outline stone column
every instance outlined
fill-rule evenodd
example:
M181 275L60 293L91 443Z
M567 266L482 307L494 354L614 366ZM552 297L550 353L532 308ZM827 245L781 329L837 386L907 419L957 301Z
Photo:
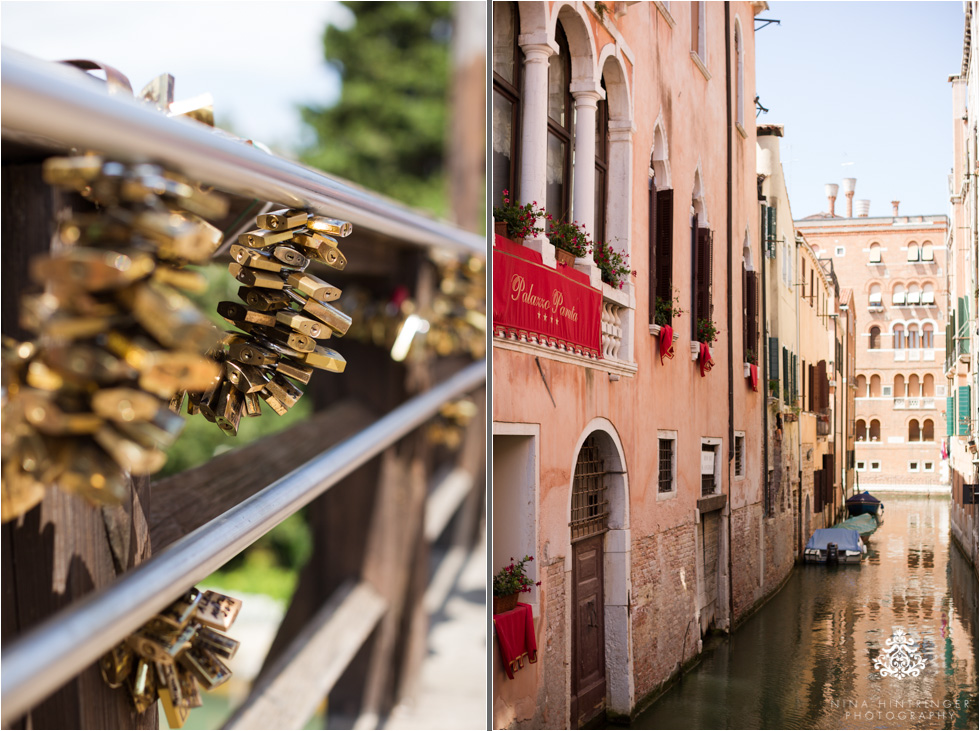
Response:
M525 55L524 86L522 96L521 161L520 178L520 204L537 201L539 207L543 208L546 197L548 86L549 57L558 53L557 44L548 41L544 32L519 36L518 40ZM556 267L554 248L542 233L534 239L525 239L525 246L542 253L543 263L547 266Z
M591 237L595 230L595 132L597 105L598 100L604 96L601 88L597 88L594 82L572 82L571 89L576 110L575 127L575 143L573 185L573 217Z

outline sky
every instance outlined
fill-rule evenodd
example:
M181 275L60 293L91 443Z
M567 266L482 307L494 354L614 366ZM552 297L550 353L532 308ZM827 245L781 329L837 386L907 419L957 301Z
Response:
M156 76L169 72L175 79L176 101L209 92L213 95L216 121L240 136L261 141L283 155L295 152L311 139L296 108L303 103L328 104L339 97L339 79L324 61L322 37L328 21L347 28L353 18L347 9L334 2L278 2L38 2L0 2L0 43L44 60L85 59L102 61L126 75L137 93Z
M961 72L964 21L963 2L791 2L771 0L768 9L757 16L782 21L756 31L757 94L769 113L758 115L757 123L785 125L781 153L793 215L797 219L827 210L824 183L840 183L845 176L857 178L855 199L870 199L870 216L892 216L891 200L900 200L900 215L949 214L947 177L952 167L953 114L949 76ZM843 215L845 200L839 191L835 212Z

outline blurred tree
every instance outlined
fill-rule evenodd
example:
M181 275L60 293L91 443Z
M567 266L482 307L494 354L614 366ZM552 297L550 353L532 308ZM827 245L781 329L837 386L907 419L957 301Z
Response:
M303 107L303 120L314 128L318 142L301 156L304 162L409 204L444 216L447 208L444 164L450 76L451 2L343 2L355 19L346 31L329 24L324 33L325 58L342 79L341 99L332 107Z

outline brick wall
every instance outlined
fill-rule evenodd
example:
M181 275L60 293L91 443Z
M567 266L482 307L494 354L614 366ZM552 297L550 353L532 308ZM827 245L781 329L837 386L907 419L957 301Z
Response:
M697 599L695 526L688 524L653 535L634 538L632 549L631 581L634 588L632 614L635 697L640 700L676 671L682 662L695 656L698 650L699 630L694 618Z
M566 610L567 592L566 588L565 561L563 556L554 559L545 565L545 606L541 609L548 622L543 637L539 637L539 661L544 663L543 683L539 685L539 698L536 712L528 728L566 728L568 724L567 650L569 638L566 629Z
M743 616L762 597L762 588L760 584L760 522L761 504L756 503L731 512L732 539L731 543L732 565L732 594L735 626Z

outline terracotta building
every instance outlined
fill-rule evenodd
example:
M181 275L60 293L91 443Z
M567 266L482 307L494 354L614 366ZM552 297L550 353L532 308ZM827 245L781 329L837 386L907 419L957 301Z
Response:
M869 200L854 200L857 180L850 178L842 181L846 202L842 216L835 206L839 185L827 184L828 211L796 221L796 226L820 257L833 263L842 286L853 290L857 328L855 441L856 478L860 489L942 490L942 443L945 435L947 388L944 375L946 355L945 330L947 217L942 215L904 215L899 212L900 201L891 201L891 216L869 217Z
M778 587L792 565L789 542L774 559L764 497L767 467L763 457L766 382L752 383L762 351L760 206L757 188L753 17L766 3L612 3L525 2L493 4L493 159L495 203L509 197L546 208L554 217L580 222L592 236L629 255L635 274L622 289L605 284L587 256L570 266L556 263L555 249L543 235L518 242L494 239L493 401L493 569L529 553L536 587L522 598L532 607L538 657L507 677L494 638L494 727L578 727L598 714L626 716L641 707L701 651L701 637L712 628L729 629ZM682 313L661 321L672 326L672 359L656 316L656 303L675 296ZM719 333L709 350L713 368L702 368L698 320L711 320Z
M965 24L963 58L959 74L951 76L954 155L949 184L951 225L946 242L948 266L946 276L948 292L947 356L944 373L947 385L948 459L949 476L952 494L951 531L954 540L976 569L978 564L978 540L977 485L980 480L977 443L980 436L980 411L978 393L978 366L980 362L980 340L977 333L978 239L978 115L980 111L980 61L971 40L978 31L978 2L965 2Z

